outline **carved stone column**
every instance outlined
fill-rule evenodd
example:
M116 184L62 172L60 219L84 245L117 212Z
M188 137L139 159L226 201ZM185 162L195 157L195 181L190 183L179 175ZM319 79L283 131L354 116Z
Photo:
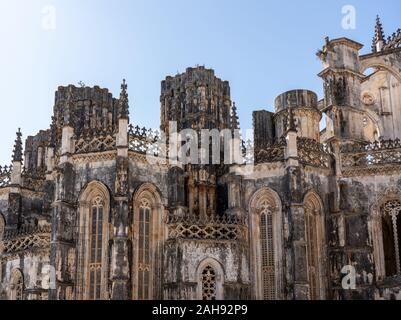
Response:
M128 100L127 87L125 79L121 86L121 91L119 105L119 118L117 138L116 180L115 181L115 201L114 230L112 245L112 253L111 277L112 287L111 298L114 300L126 300L130 298L130 294L129 253L129 243L128 239L129 221L129 210L128 199L129 181L128 177L129 171L128 146Z
M55 268L56 280L56 288L49 288L49 300L62 300L66 299L66 292L73 292L75 284L75 273L67 267L75 260L76 250L75 245L77 233L76 231L77 219L77 210L75 202L75 195L74 188L75 174L71 156L74 152L74 148L73 141L74 131L71 114L75 102L73 100L72 91L70 91L66 102L64 120L64 125L62 130L61 153L60 163L55 170L55 196L53 204L51 246L50 265Z
M14 147L12 161L11 182L10 180L11 189L8 200L9 204L8 212L6 217L7 223L7 229L11 229L18 228L21 223L21 212L22 208L21 195L22 173L22 135L19 128L17 134Z

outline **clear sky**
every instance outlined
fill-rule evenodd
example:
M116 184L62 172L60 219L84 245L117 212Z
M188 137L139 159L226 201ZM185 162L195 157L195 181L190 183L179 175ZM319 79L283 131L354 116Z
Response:
M380 14L386 35L392 34L401 24L401 0L368 1L364 0L292 0L270 1L264 0L113 0L0 0L0 82L1 134L0 164L9 164L16 130L20 126L25 137L49 127L55 91L59 85L76 84L81 81L90 86L97 85L108 88L118 97L122 78L126 78L129 86L131 121L143 126L159 127L159 105L160 81L168 75L173 75L197 64L215 69L217 77L230 81L232 98L237 103L242 129L251 128L251 111L264 108L271 110L276 96L284 91L299 88L311 89L322 96L322 83L316 75L320 70L320 63L314 53L323 46L325 36L332 38L345 36L365 44L364 53L370 52L376 14ZM353 5L356 10L356 29L343 29L343 5Z

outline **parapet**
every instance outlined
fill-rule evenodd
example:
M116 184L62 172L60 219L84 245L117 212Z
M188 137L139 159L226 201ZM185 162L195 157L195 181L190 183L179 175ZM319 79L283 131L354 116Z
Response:
M98 103L98 104L102 104L106 106L113 106L113 98L112 93L110 93L108 89L104 88L100 88L99 86L90 87L84 86L86 87L77 87L73 85L69 85L67 86L59 86L55 94L55 106L62 102L63 104L67 99L69 90L72 89L72 94L75 101L91 100Z
M318 109L318 99L317 94L311 91L303 89L299 89L297 90L293 90L285 92L278 96L275 100L275 112L277 113L286 109L291 108L313 108Z

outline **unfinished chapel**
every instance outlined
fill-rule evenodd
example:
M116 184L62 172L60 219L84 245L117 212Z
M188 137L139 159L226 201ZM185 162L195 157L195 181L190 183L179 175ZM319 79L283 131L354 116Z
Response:
M70 85L56 89L52 119L48 128L23 140L21 130L17 131L11 162L0 167L0 299L11 300L346 300L354 299L379 300L401 299L401 30L386 38L378 16L371 53L361 55L362 44L347 38L327 39L317 54L322 64L321 77L325 95L320 98L312 91L301 89L283 93L276 98L273 111L253 111L253 137L248 142L243 136L230 142L239 145L242 161L228 163L208 152L218 144L215 140L201 154L214 159L199 164L183 161L168 161L160 155L171 149L171 123L175 123L177 132L209 130L235 134L240 128L236 105L231 101L229 82L216 77L214 71L201 66L187 69L184 73L166 77L161 83L160 108L160 128L154 130L140 127L136 121L141 116L130 111L125 79L117 99L105 88ZM322 131L322 119L327 124Z

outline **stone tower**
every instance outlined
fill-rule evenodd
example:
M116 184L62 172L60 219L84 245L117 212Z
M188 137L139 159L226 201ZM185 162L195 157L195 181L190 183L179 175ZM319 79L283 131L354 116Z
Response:
M191 146L196 148L200 146L202 130L214 130L217 134L217 140L208 140L209 162L197 164L191 163L184 164L179 162L169 170L168 178L169 184L168 200L169 216L169 238L166 243L164 268L165 272L164 299L190 299L202 295L206 297L202 287L196 283L200 273L205 277L210 276L209 270L218 277L216 287L217 293L224 289L229 299L247 298L249 294L248 271L244 215L240 216L238 208L239 198L235 190L239 191L238 178L226 178L227 166L221 163L222 157L218 156L215 164L211 156L213 145L224 140L221 133L225 131L229 136L239 125L235 106L231 105L229 83L216 77L213 70L198 67L187 69L185 73L173 77L168 77L162 82L161 103L161 130L171 134L170 121L176 121L178 131L183 132L179 141L184 143L187 133L201 137ZM230 192L236 195L235 200L228 201ZM225 277L222 270L227 270Z
M360 106L361 86L361 82L364 77L360 72L359 61L359 51L363 46L356 42L345 38L335 39L330 41L327 37L326 44L320 53L320 57L323 63L323 71L318 75L324 80L325 102L325 107L322 111L326 113L327 130L327 136L335 140L340 139L344 141L365 141L363 126L360 125L363 121L365 114Z
M216 77L213 70L202 67L187 68L185 73L172 77L168 77L162 82L161 95L161 130L168 135L170 131L170 125L175 122L177 132L181 132L180 142L184 142L192 133L192 142L191 146L200 150L201 142L201 130L219 130L219 135L222 130L230 130L231 122L237 120L232 111L229 83ZM224 169L220 164L220 156L218 163L212 164L212 149L210 144L208 149L209 157L201 162L201 153L195 150L195 157L199 162L190 161L181 165L181 169L173 168L169 174L171 207L184 206L190 215L197 216L209 216L217 214L224 214L224 206L220 208L216 199L218 174Z

